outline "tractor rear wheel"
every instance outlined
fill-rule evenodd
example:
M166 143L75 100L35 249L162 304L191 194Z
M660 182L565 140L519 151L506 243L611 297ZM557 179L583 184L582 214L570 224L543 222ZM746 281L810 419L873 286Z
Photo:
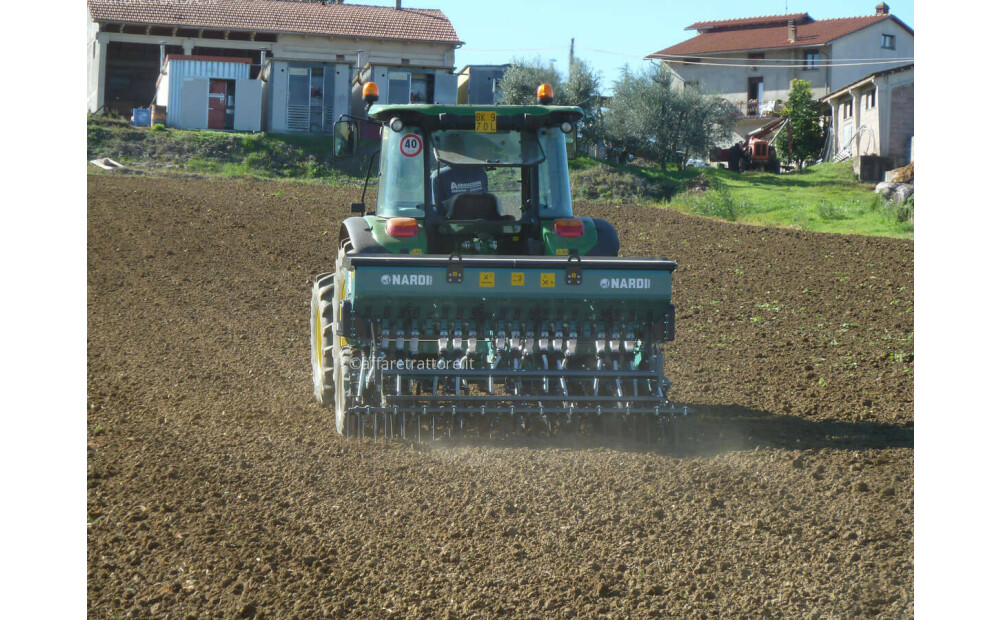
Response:
M354 350L353 348L344 346L337 354L334 372L335 388L335 422L337 432L343 436L347 436L349 431L349 423L347 418L349 406L354 402L350 392L350 381L352 364L356 364Z
M326 403L334 401L334 355L340 353L335 346L335 336L333 328L334 318L335 279L334 274L328 273L317 276L313 283L310 316L310 331L311 353L314 394L318 402Z

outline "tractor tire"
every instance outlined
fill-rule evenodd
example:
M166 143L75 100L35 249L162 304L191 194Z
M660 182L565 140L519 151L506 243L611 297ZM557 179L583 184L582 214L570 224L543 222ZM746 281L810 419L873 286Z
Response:
M339 347L335 346L334 320L335 312L335 281L334 274L328 273L317 276L313 283L310 316L310 336L312 369L315 399L321 403L334 402L334 354L339 352Z
M349 430L347 412L354 402L351 392L351 375L352 365L357 363L357 351L338 336L336 340L333 375L334 387L335 422L337 433L347 437ZM339 251L334 274L334 305L339 308L339 303L342 298L346 271L345 259L348 248L346 243ZM335 311L334 318L335 322L340 320Z
M341 348L336 357L336 363L334 371L335 389L335 423L337 432L343 436L348 436L349 432L348 409L353 402L350 387L350 383L352 365L357 363L355 357L356 353L353 348L345 346Z

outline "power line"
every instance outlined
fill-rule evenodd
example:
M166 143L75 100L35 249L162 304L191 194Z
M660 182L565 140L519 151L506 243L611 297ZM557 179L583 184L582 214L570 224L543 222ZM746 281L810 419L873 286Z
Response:
M753 67L772 69L809 69L864 66L879 66L909 62L913 62L914 58L897 58L893 59L877 58L856 58L832 59L821 62L809 63L799 59L726 59L734 62L719 62L711 57L700 57L705 60L691 60L694 56L686 55L657 55L639 54L601 49L578 45L577 48L593 52L641 60L661 60L677 64L744 68ZM568 50L569 46L556 46L533 48L460 48L461 50L471 52L529 52L563 50ZM769 64L767 63L788 63L786 64Z

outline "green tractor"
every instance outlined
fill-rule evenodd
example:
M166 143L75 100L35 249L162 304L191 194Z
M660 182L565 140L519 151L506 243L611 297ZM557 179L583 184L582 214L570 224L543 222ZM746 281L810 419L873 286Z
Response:
M315 277L311 305L311 340L314 393L319 402L334 404L337 432L350 437L401 437L419 440L472 433L484 437L515 433L616 432L660 442L677 433L677 420L689 412L667 401L670 383L663 375L662 344L675 338L675 314L670 295L675 262L662 258L620 258L618 234L607 221L572 214L566 142L583 113L578 107L551 106L551 88L540 86L538 106L375 105L374 83L365 85L369 119L341 120L335 125L335 155L355 155L362 122L375 123L379 133L377 191L374 213L363 202L351 204L355 216L342 221L337 239L335 271Z

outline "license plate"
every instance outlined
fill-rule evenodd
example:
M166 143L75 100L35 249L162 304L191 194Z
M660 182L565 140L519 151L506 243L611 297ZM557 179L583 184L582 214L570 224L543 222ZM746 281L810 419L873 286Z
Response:
M497 128L496 119L497 113L494 111L481 111L475 113L475 131L479 133L497 133Z

